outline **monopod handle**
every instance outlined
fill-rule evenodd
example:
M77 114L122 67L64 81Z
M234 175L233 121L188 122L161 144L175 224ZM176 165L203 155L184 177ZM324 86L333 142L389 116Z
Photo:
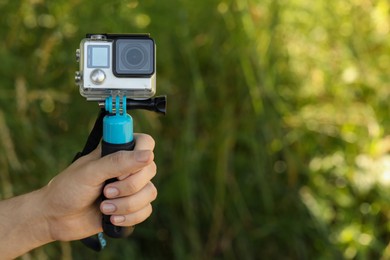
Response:
M135 227L122 227L113 225L110 220L110 215L104 215L103 213L102 225L104 233L108 236L112 238L123 238L129 236L133 231ZM108 143L103 140L102 143L102 157L122 150L130 151L134 150L135 144L134 140L128 143L124 144L114 144ZM117 178L113 178L106 181L104 185L105 186L110 183L117 181ZM103 201L107 199L104 195L102 190L101 196Z

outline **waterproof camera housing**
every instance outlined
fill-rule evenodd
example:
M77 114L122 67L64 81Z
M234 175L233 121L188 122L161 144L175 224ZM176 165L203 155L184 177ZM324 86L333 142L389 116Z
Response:
M145 99L154 96L156 89L156 53L154 40L147 34L87 34L86 38L81 41L80 48L76 52L76 56L80 66L75 78L81 95L90 101L101 101L112 95L122 95L134 99Z

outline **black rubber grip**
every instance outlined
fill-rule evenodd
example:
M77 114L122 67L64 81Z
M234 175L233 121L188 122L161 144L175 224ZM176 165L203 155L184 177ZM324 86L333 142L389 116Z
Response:
M113 238L123 238L128 236L133 232L134 228L135 227L122 227L113 225L110 220L110 215L104 215L103 213L102 224L103 230L106 235ZM119 151L124 150L129 151L134 150L135 145L134 141L124 144L113 144L102 141L102 157L116 152ZM105 186L110 183L117 181L116 177L111 179L107 180L104 185ZM103 190L101 196L102 197L102 201L107 199L104 195Z

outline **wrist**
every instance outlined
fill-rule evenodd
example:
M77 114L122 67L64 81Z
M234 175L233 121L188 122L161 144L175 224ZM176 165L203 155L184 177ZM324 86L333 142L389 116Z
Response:
M2 201L0 203L1 212L0 213L0 228L2 235L2 243L0 243L0 255L3 257L13 259L35 248L43 245L52 242L48 223L44 216L44 196L43 191L38 190L33 192Z
M25 207L30 208L31 212L30 219L26 223L33 239L35 240L38 246L46 244L54 241L50 227L51 227L49 218L47 216L47 204L45 188L43 188L30 193L29 192L29 196L31 196L27 202L32 204Z

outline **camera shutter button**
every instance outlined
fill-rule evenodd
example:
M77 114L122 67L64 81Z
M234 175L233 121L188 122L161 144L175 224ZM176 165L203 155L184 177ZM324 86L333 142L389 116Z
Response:
M96 69L92 71L90 77L91 81L95 84L99 85L103 83L106 77L106 76L103 70L99 69Z

